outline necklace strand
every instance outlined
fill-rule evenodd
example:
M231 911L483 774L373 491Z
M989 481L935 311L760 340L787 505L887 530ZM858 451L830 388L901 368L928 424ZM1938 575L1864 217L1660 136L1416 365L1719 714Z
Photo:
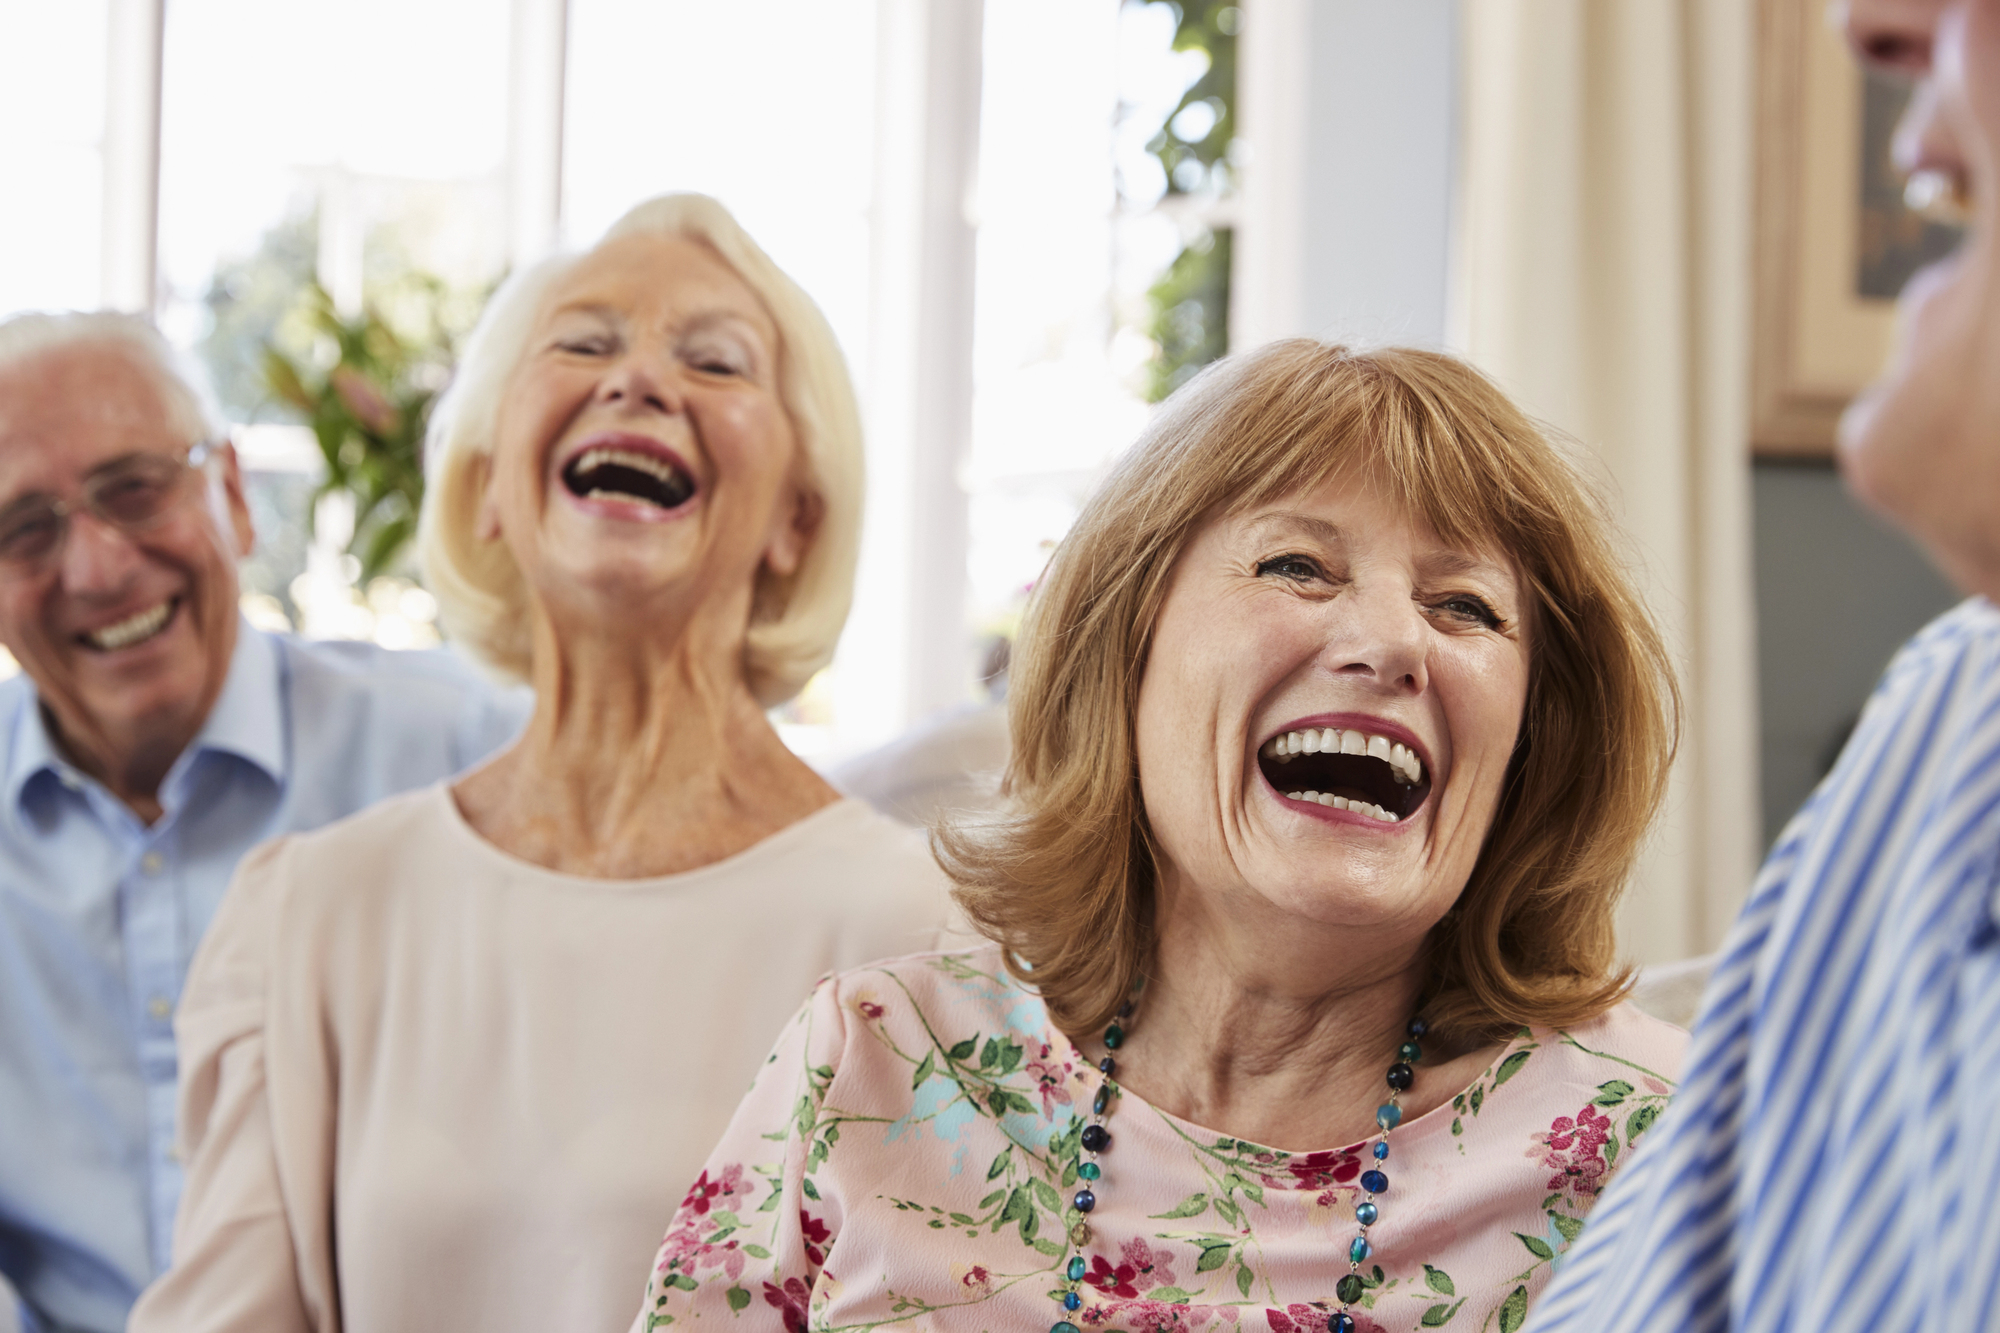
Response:
M1064 1285L1054 1294L1065 1315L1053 1324L1049 1333L1081 1333L1071 1318L1084 1304L1081 1291L1089 1267L1083 1253L1093 1238L1088 1216L1097 1207L1102 1168L1097 1159L1109 1150L1113 1140L1105 1125L1113 1101L1123 1094L1116 1080L1116 1053L1125 1041L1123 1022L1130 1020L1135 1004L1128 1000L1105 1030L1102 1040L1107 1052L1097 1067L1105 1077L1092 1102L1089 1120L1081 1132L1075 1174L1080 1187L1071 1200L1070 1254L1063 1272ZM1368 1230L1381 1220L1380 1199L1390 1186L1383 1165L1389 1157L1389 1137L1402 1119L1401 1097L1414 1083L1414 1066L1423 1058L1419 1041L1429 1029L1423 1017L1415 1017L1405 1026L1407 1035L1385 1077L1390 1093L1374 1114L1378 1132L1370 1150L1375 1164L1358 1177L1364 1196L1355 1206L1357 1233L1346 1248L1349 1270L1335 1285L1340 1308L1328 1316L1327 1333L1355 1333L1357 1325L1351 1309L1368 1288L1360 1267L1374 1252Z

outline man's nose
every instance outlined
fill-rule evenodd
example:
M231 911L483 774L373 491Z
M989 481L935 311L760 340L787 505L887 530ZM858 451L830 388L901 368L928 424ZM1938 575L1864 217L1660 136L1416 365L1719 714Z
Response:
M129 534L85 511L72 514L66 538L59 557L62 586L69 592L82 594L114 594L122 590L143 564L144 556Z
M1857 56L1865 62L1919 76L1929 71L1934 31L1948 0L1837 0L1831 13Z

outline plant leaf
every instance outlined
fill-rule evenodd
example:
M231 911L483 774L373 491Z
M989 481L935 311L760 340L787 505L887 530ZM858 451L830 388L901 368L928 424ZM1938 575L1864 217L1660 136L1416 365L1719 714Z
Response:
M1554 1253L1551 1247L1542 1239L1521 1233L1513 1233L1536 1258L1546 1261L1554 1258Z
M1433 1291L1446 1296L1456 1296L1455 1284L1448 1274L1426 1263L1424 1267L1426 1285Z
M1502 1061L1496 1072L1493 1085L1496 1088L1507 1081L1522 1068L1531 1056L1532 1051L1522 1050L1511 1054Z
M1498 1321L1500 1333L1516 1333L1524 1321L1527 1307L1527 1295L1525 1286L1518 1286L1506 1299L1500 1308Z
M1161 1214L1151 1215L1154 1219L1161 1220L1181 1219L1197 1216L1208 1209L1208 1195L1202 1191L1189 1196L1171 1209Z
M732 1286L726 1292L727 1300L732 1312L739 1313L751 1303L751 1294L745 1289L740 1286Z
M1225 1243L1204 1249L1197 1262L1196 1272L1208 1272L1220 1268L1227 1262L1232 1247Z
M935 1052L928 1052L912 1077L912 1089L917 1088L927 1080L935 1070Z

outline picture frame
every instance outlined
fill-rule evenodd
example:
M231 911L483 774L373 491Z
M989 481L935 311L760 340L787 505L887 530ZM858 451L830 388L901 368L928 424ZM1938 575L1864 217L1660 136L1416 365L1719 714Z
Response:
M1760 0L1759 13L1750 449L1758 458L1831 458L1840 415L1854 395L1878 374L1894 343L1896 293L1916 268L1948 251L1956 242L1956 231L1907 210L1889 148L1910 87L1890 76L1861 72L1829 18L1824 0Z

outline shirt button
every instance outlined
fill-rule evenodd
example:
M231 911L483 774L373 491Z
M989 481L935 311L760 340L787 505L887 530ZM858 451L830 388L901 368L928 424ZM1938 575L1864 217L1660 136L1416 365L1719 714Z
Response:
M164 1020L172 1013L172 1003L164 996L154 996L149 1000L147 1008L151 1016L157 1020Z
M155 875L161 872L164 865L164 858L156 851L149 851L142 856L141 865L144 872L149 875Z

